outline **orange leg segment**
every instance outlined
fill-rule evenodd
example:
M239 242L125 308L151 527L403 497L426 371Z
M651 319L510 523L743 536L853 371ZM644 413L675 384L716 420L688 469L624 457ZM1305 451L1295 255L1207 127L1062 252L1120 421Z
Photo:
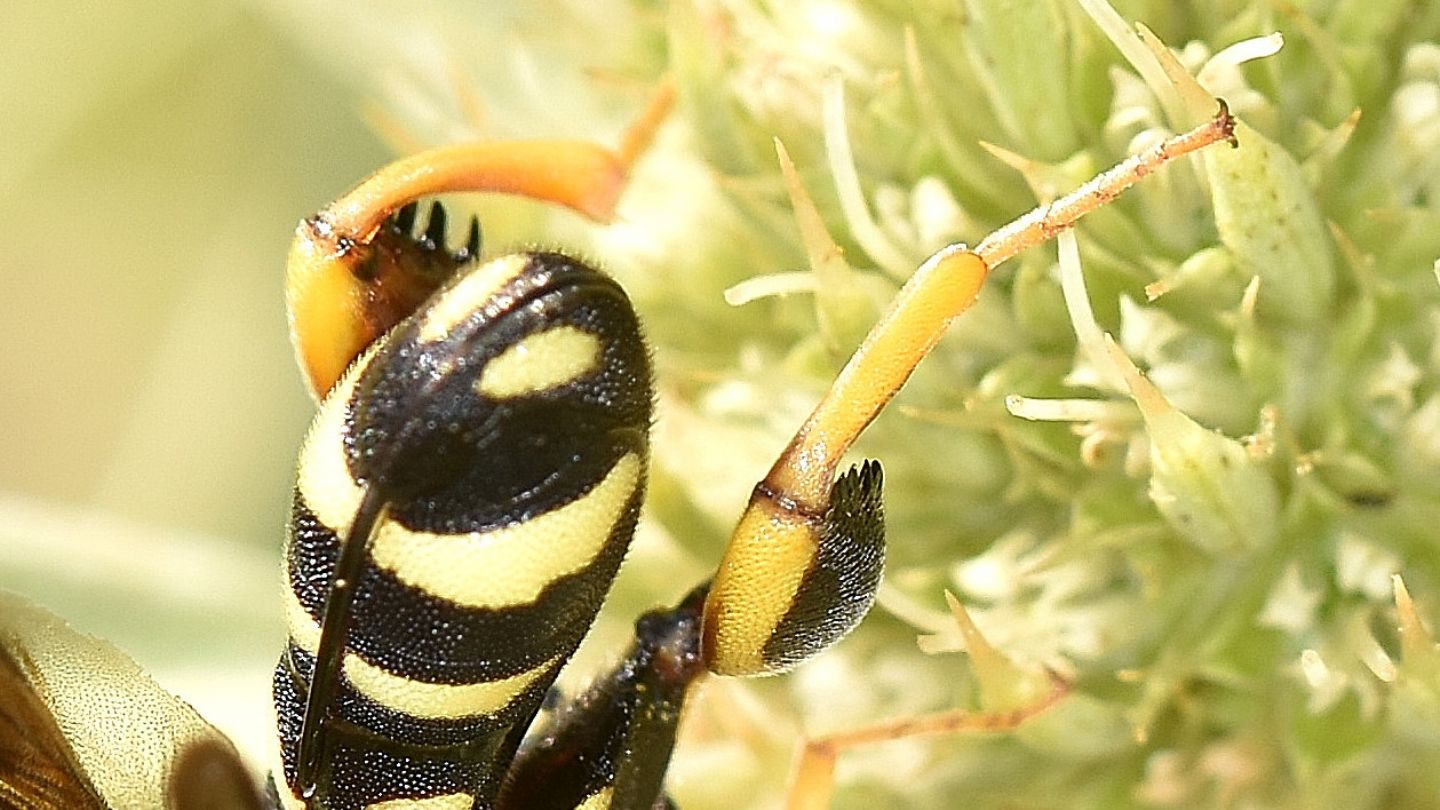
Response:
M771 490L783 494L800 507L816 513L824 511L841 457L898 391L948 328L949 324L974 302L990 269L980 256L956 245L929 258L906 283L768 473L763 483Z
M936 344L950 322L971 306L991 268L1075 225L1080 218L1107 203L1161 165L1219 141L1233 139L1233 121L1223 100L1216 117L1195 129L1168 140L1115 166L1059 200L1036 209L987 236L972 253L961 246L950 246L933 255L910 278L838 376L837 381L808 418L766 476L765 485L810 511L823 511L840 458L905 383L917 365Z
M818 558L822 539L828 534L849 541L849 534L826 524L839 466L850 446L896 394L953 321L973 304L990 270L1021 251L1055 236L1165 163L1222 140L1233 140L1233 121L1222 101L1215 119L1126 160L1063 198L1038 208L991 234L973 251L955 244L931 256L910 278L842 370L837 379L756 488L733 534L713 583L705 613L703 653L713 672L731 675L750 675L776 671L763 650L800 595L804 573ZM826 645L849 630L830 626L826 634Z
M290 251L287 274L287 299L292 337L311 392L319 399L330 389L362 349L404 317L445 280L393 259L393 254L406 250L372 246L387 218L407 204L426 196L450 192L492 192L516 195L564 206L600 222L611 219L632 165L652 141L674 101L674 86L666 81L616 151L581 140L549 140L475 143L439 146L399 160L383 168L318 213L300 222Z
M901 739L968 733L998 733L1011 730L1058 704L1068 693L1070 684L1052 672L1052 690L1041 699L1029 705L1008 712L974 712L954 710L915 717L897 719L809 740L797 755L785 806L789 810L825 810L829 807L834 785L834 768L839 755L845 751Z

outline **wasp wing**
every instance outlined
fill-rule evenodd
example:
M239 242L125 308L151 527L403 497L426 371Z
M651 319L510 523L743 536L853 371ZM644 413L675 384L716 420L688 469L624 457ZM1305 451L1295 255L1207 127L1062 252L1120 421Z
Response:
M109 808L197 808L176 801L171 783L194 780L176 768L195 758L189 753L197 748L223 751L236 801L197 806L240 810L260 806L258 796L245 775L237 784L232 774L239 761L231 743L184 702L160 688L134 661L106 642L76 632L56 616L13 595L0 593L0 806L29 810Z
M6 643L0 651L0 804L20 810L39 810L53 808L104 808L103 804L76 761L70 747L50 711L25 675L22 663Z

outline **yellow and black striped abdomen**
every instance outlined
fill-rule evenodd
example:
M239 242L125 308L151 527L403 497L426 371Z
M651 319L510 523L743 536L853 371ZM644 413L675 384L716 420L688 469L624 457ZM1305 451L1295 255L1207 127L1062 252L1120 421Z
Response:
M296 749L322 623L342 543L370 539L369 556L356 582L339 687L327 713L327 749L318 787L333 808L362 808L393 799L431 799L433 807L486 807L522 734L556 674L587 630L625 553L642 499L652 398L649 361L630 302L613 280L557 253L535 253L497 258L456 278L358 361L326 399L302 451L286 565L290 649L276 671L275 688L284 773L295 796Z

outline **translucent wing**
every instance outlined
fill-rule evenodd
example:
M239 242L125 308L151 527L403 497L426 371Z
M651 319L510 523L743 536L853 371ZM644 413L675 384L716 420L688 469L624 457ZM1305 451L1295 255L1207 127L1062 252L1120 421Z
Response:
M198 805L176 803L174 784L229 785L226 800L197 806L240 809L259 807L258 796L228 740L185 703L159 687L133 660L103 641L76 632L57 617L10 594L0 593L0 750L0 806L20 808L190 808ZM207 776L218 768L222 775L214 779Z
M74 755L45 703L36 693L8 644L0 652L0 804L22 810L40 810L44 808L104 808L103 804L74 759Z

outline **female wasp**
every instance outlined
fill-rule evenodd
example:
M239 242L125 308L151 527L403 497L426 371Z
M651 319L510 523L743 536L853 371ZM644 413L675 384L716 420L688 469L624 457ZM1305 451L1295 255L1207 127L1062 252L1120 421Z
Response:
M1001 230L973 250L950 248L927 261L900 293L827 395L758 485L714 580L638 624L635 648L613 671L525 739L555 675L578 643L623 556L643 492L652 375L637 321L618 287L601 273L559 253L528 253L481 260L477 227L456 252L447 249L444 209L433 207L421 235L414 232L420 198L449 190L504 191L556 202L604 218L636 150L614 154L576 143L508 143L425 152L388 168L301 225L292 254L289 303L296 342L313 391L326 398L302 453L286 564L290 642L275 671L281 757L271 780L271 800L311 807L649 807L662 803L661 782L686 689L701 673L754 674L787 669L832 642L861 619L874 595L882 559L879 465L867 464L835 478L843 454L978 291L990 267L1063 229L1162 162L1231 135L1224 110L1216 120L1132 160L1098 182ZM167 795L183 795L189 772L181 769Z
M528 744L523 739L560 667L578 645L625 553L643 492L652 378L639 326L620 289L602 273L559 253L519 253L479 261L478 223L460 250L446 253L444 208L433 206L423 236L413 235L417 198L446 191L504 191L562 204L597 218L607 216L630 162L662 116L663 98L618 155L573 141L444 147L393 163L299 226L288 267L292 331L312 390L324 400L301 456L287 559L289 645L274 676L282 755L269 789L285 805L358 809L408 801L422 807L649 807L663 801L661 783L685 691L699 674L750 675L784 671L829 645L858 623L874 599L884 556L880 466L871 461L835 478L842 456L977 293L991 266L1060 231L1164 161L1233 135L1229 113L1142 154L1071 195L1002 228L972 251L956 245L929 259L908 282L753 493L717 573L674 609L641 620L635 653Z

